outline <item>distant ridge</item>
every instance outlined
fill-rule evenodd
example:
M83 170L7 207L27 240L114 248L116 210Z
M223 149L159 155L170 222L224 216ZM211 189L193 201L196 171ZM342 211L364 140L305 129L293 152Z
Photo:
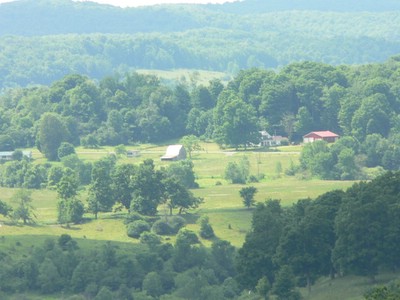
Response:
M183 13L172 5L131 8L121 8L109 5L99 4L92 2L74 2L70 0L22 0L8 3L0 4L0 35L21 35L28 36L77 33L77 34L100 33L116 33L161 32L178 31L190 29L198 26L195 20L188 13ZM175 22L170 22L172 18Z
M48 84L68 74L77 73L100 79L116 72L121 73L139 69L169 70L174 69L196 69L218 71L234 74L243 69L255 67L264 68L278 68L297 61L307 61L322 62L335 65L381 62L400 53L400 0L248 0L234 3L198 5L161 5L132 8L123 8L90 2L74 2L70 0L21 0L0 5L0 89L19 85Z
M107 33L116 34L125 33L129 34L141 32L145 33L152 32L179 32L212 26L209 20L213 20L216 14L226 13L233 14L255 14L288 11L322 11L353 12L366 11L371 12L400 11L400 1L396 0L273 0L249 0L233 2L222 4L192 4L182 5L176 4L149 6L133 8L123 8L91 2L74 2L70 0L21 0L13 2L0 4L0 36L9 35L38 36L38 35Z
M374 12L379 12L400 10L400 1L396 0L246 0L244 1L232 2L221 5L213 5L223 11L233 13L243 14L254 13L261 13L292 10L310 10L325 11L348 12L359 12L363 11Z

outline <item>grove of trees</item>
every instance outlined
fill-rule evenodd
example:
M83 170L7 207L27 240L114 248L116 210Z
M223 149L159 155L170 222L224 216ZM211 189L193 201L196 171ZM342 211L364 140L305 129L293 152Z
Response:
M116 299L121 300L144 299L232 299L240 296L240 292L234 279L235 273L233 264L235 250L228 242L215 240L209 249L200 244L196 233L182 228L177 235L176 244L162 243L151 234L142 234L139 244L122 246L108 242L91 249L80 249L76 241L66 234L56 238L48 238L43 243L33 246L30 252L23 255L11 255L2 252L0 259L2 266L0 272L1 286L0 297L5 300L10 294L26 298L25 293L29 292L44 295L62 294L65 299Z

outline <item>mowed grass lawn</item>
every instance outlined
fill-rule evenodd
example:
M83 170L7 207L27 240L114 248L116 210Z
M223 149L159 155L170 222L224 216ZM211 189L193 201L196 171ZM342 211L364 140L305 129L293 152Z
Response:
M275 152L233 151L232 149L222 150L214 144L203 144L203 150L193 154L192 158L194 169L200 188L193 190L194 195L204 198L204 202L196 211L191 211L186 215L188 222L188 228L198 232L199 228L197 220L200 216L207 215L216 234L220 238L230 241L234 246L239 247L243 244L245 236L251 225L252 210L244 207L239 192L245 185L232 185L224 179L224 171L227 164L232 161L239 162L245 155L250 163L251 174L257 176L264 175L263 179L255 183L250 183L245 186L255 186L258 191L254 198L258 202L262 202L268 199L280 199L283 206L291 205L299 199L314 198L330 190L348 188L354 182L338 181L304 180L286 176L284 172L292 163L297 164L299 156L298 147L294 148L288 147ZM106 240L137 243L137 240L127 237L126 228L123 223L124 213L114 213L100 214L98 220L94 220L92 215L86 214L87 222L67 228L59 226L57 222L57 196L56 191L42 190L32 192L33 205L36 209L37 224L32 226L10 226L6 224L8 220L0 216L0 236L18 235L56 236L67 233L76 238L91 240ZM121 158L118 163L132 163L139 164L145 159L152 158L157 167L166 167L172 162L161 162L159 157L164 154L166 146L141 145L137 147L127 147L127 149L137 149L141 151L141 156L136 158ZM89 161L94 161L113 152L113 148L91 149L78 148L77 152L80 158ZM1 200L10 202L15 190L1 187ZM35 150L34 155L37 161L46 162ZM86 191L82 191L80 196L81 200L86 201ZM165 212L160 206L160 214Z

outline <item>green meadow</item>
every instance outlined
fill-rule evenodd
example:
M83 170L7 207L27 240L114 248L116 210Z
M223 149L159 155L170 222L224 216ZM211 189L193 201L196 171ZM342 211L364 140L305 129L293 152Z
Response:
M216 234L220 238L230 241L234 246L239 247L243 244L245 236L251 225L252 209L247 209L243 206L239 191L245 185L234 185L224 180L224 171L227 164L232 161L240 161L245 155L250 163L250 174L262 178L259 182L246 184L256 187L258 191L254 198L259 202L269 199L280 199L283 205L290 205L299 199L314 198L328 191L336 189L346 189L354 182L338 181L324 181L316 179L307 180L286 176L284 172L291 164L297 164L299 156L299 147L284 147L270 151L260 151L256 149L245 151L235 151L231 149L219 149L217 145L210 143L203 143L203 150L193 153L192 158L199 188L192 191L195 195L203 198L205 202L196 210L190 211L185 216L188 223L187 227L195 231L200 230L196 220L201 216L207 215ZM57 236L66 233L77 239L88 240L136 243L137 240L129 238L126 234L125 226L123 222L126 212L100 214L98 219L94 220L91 214L85 215L87 221L82 224L74 225L68 227L57 225L57 195L55 191L47 190L36 190L32 192L33 204L36 209L36 224L28 226L10 225L7 219L0 217L0 236L7 240L16 238L27 239L29 244L32 236L36 236L40 239L50 236ZM119 163L130 163L139 164L145 159L153 159L158 168L167 167L171 162L159 161L167 146L141 145L136 147L132 146L127 147L128 150L140 150L140 156L135 158L119 157ZM80 158L87 161L94 161L115 151L112 147L97 149L90 149L78 148L77 152ZM7 188L1 188L1 200L10 202L15 190ZM35 163L44 163L45 160L37 150L32 149ZM82 190L80 194L81 200L86 201L86 191ZM160 215L165 213L166 209L160 205ZM210 242L203 241L206 245Z

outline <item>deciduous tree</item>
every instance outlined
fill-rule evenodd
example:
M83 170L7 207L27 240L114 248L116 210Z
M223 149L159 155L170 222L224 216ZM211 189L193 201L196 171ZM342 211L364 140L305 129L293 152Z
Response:
M255 186L249 186L251 187L246 187L242 188L239 192L240 196L242 197L244 206L250 209L250 207L254 206L255 202L254 196L257 192L257 188L253 187Z
M161 202L163 198L163 193L164 189L163 187L162 180L163 176L161 171L155 170L154 162L150 159L143 162L139 167L132 179L133 195L132 203L130 207L135 211L145 215L155 215L157 212L157 207Z
M63 141L66 141L68 136L67 129L58 114L52 113L47 113L42 116L40 121L38 137L39 145L39 150L50 160L54 161L58 160L58 149Z
M114 169L115 163L115 158L110 156L95 162L93 166L92 175L92 181L91 185L89 189L89 196L88 200L89 206L89 210L94 214L96 219L99 212L110 211L115 202L115 198L112 189L112 173Z
M275 252L280 239L284 224L284 213L278 200L268 200L267 202L258 204L253 214L251 231L246 236L245 241L241 249L239 249L236 261L237 270L238 274L237 278L240 285L244 288L253 289L261 278L266 276L270 282L273 282L276 268L274 261Z
M13 212L12 217L15 221L22 220L24 224L34 222L34 218L36 218L34 206L33 208L32 203L31 191L29 191L25 189L18 189L14 194L12 198L13 203L17 205L13 208Z
M200 144L200 139L194 135L186 135L180 139L180 143L183 145L186 150L191 160L192 156L193 151L198 151L202 150L202 148Z
M6 203L0 200L0 214L4 215L2 216L7 216L10 212L11 211L11 207Z

